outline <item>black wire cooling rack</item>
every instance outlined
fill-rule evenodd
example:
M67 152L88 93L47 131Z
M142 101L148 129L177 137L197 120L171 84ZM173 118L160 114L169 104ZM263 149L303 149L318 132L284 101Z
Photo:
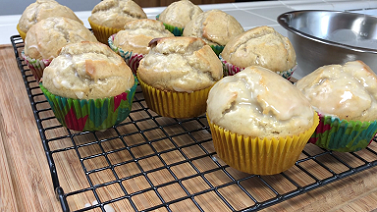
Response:
M118 211L256 211L262 209L377 165L377 143L375 139L368 148L354 153L340 153L327 151L308 143L295 166L282 174L271 176L248 175L234 170L219 159L213 147L210 131L204 115L191 119L174 119L161 117L147 108L140 87L135 95L132 112L124 122L103 132L77 132L66 129L57 121L47 101L41 92L36 81L20 56L24 43L18 35L11 38L19 68L22 74L47 158L56 195L60 202L64 212L73 211L111 211L108 206Z

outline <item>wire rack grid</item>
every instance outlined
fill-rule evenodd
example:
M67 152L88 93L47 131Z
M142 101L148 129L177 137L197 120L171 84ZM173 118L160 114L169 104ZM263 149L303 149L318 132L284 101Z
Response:
M210 132L205 116L189 119L174 119L161 117L147 108L140 87L136 92L132 110L128 118L120 124L102 132L80 132L69 130L58 122L32 74L20 56L24 45L20 36L12 36L11 40L19 67L22 74L50 169L54 189L63 211L107 211L110 205L115 211L257 211L335 181L367 169L377 165L377 143L375 139L366 149L352 153L342 153L327 151L309 143L305 148L295 166L282 174L271 176L259 176L242 173L230 167L218 158L214 149Z

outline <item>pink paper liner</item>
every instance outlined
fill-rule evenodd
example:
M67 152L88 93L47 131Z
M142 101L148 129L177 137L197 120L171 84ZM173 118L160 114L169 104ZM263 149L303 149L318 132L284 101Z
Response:
M42 60L30 58L30 57L25 55L23 50L21 53L22 58L25 60L25 61L27 65L32 72L37 82L39 82L43 75L43 70L51 63L52 59L42 59Z
M220 59L223 65L223 70L224 76L231 76L236 74L239 72L240 72L246 68L241 68L233 65L222 58L220 54L219 56L219 60ZM293 74L297 67L297 63L293 68L286 71L278 72L274 72L285 78L288 80L290 80Z

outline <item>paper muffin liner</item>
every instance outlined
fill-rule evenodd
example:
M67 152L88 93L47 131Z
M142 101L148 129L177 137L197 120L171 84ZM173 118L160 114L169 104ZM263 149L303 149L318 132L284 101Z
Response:
M181 36L183 33L184 28L178 27L173 26L165 23L163 23L165 27L165 29L169 30L170 32L174 34L174 36ZM159 16L161 15L157 15L156 18L156 20L160 21L159 20Z
M115 34L121 30L123 30L122 29L106 27L107 26L102 26L92 22L89 17L88 20L88 21L92 29L93 33L99 42L106 44L108 44L108 40L111 35Z
M219 56L223 50L225 46L215 45L210 45L210 46L214 52L215 52L217 56Z
M26 33L22 31L19 27L19 24L17 24L17 30L19 33L19 34L24 41L25 41L26 35Z
M153 111L160 115L160 116L174 118L191 118L196 117L206 112L206 101L208 97L208 94L212 86L208 88L192 92L192 93L183 92L167 91L161 90L153 87L147 84L141 80L139 76L138 77L139 81L148 107Z
M30 58L30 57L25 55L23 50L21 53L21 54L27 65L32 72L37 82L41 79L43 74L43 70L51 63L52 59L51 60L47 59L42 59L42 60Z
M219 58L223 65L223 72L224 76L231 76L236 74L239 72L240 72L246 68L244 68L238 67L230 63L223 59L221 55L219 55ZM294 67L286 71L280 72L274 72L285 78L289 80L291 79L291 77L296 69L297 67L297 63Z
M66 98L52 94L40 83L40 87L51 107L58 121L64 126L72 130L81 131L94 131L107 129L121 122L127 118L132 108L132 104L137 85L137 81L135 77L135 84L131 89L113 97L98 99L80 99Z
M136 72L139 66L140 61L144 58L144 54L141 54L135 53L131 51L125 51L121 48L116 46L113 42L116 35L116 34L112 35L108 38L108 43L111 49L123 58L124 60L131 69L134 74L136 75Z
M231 132L211 122L207 114L207 119L210 127L214 146L217 153L220 158L231 167L246 173L258 175L271 175L278 174L287 170L295 164L310 137L313 133L317 126L319 121L318 115L314 113L312 127L301 134L283 137L265 138L256 138Z
M320 115L320 122L317 128L311 137L309 141L314 144L320 147L325 149L330 150L341 152L351 152L358 151L367 147L375 136L377 132L377 121L352 121L342 120L336 117L332 116L324 115Z

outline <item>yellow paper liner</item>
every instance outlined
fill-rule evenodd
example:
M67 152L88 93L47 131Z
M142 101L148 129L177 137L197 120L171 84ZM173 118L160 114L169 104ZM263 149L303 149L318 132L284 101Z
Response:
M214 146L217 153L220 158L231 167L246 173L258 175L271 175L278 174L287 170L294 165L303 149L319 123L318 115L315 112L313 119L314 119L312 127L306 131L298 135L284 137L264 138L255 138L231 132L211 122L207 115L207 118L211 131Z
M25 41L26 35L26 33L22 31L19 27L19 24L17 24L17 30L19 33L22 39Z
M115 34L121 30L123 29L113 28L102 26L92 22L89 17L88 20L88 21L92 29L93 33L99 42L103 43L107 45L108 45L108 39L111 35Z
M208 94L212 86L208 88L192 92L193 93L182 92L168 91L164 91L153 87L143 82L137 74L138 79L140 84L148 107L155 112L161 116L165 117L176 118L191 118L196 117L206 112L206 101L208 97Z

